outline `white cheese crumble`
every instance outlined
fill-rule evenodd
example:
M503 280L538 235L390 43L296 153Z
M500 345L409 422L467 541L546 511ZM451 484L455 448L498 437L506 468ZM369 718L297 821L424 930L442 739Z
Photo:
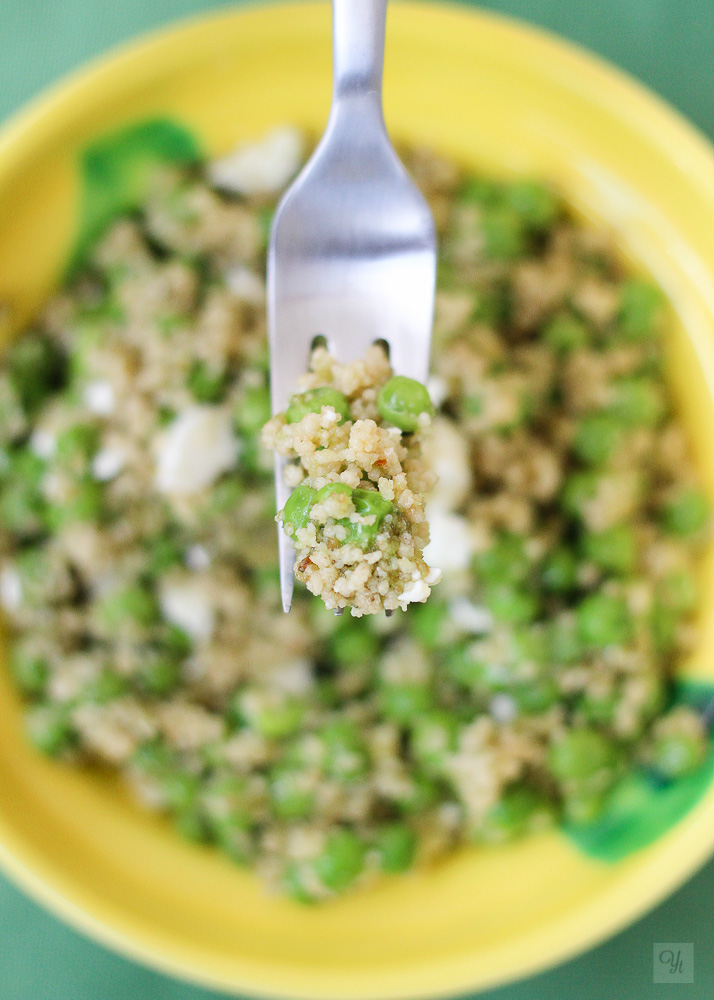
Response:
M180 583L165 582L160 589L160 604L165 619L181 628L196 642L207 642L212 637L215 627L215 609L206 588L201 581L188 581Z
M273 194L283 188L299 168L303 153L303 139L301 133L293 127L283 126L274 129L258 141L241 145L231 153L212 162L208 170L210 180L217 188L245 195Z
M434 406L438 409L444 402L448 394L448 385L445 379L437 375L430 375L426 382L426 387L430 398Z
M437 416L433 422L433 430L431 435L426 438L424 448L425 458L438 478L430 497L430 504L449 510L454 510L460 506L470 493L472 482L468 444L464 436L448 418Z
M54 455L56 451L56 439L54 435L49 432L39 427L33 431L29 442L30 448L35 455L45 460L51 459Z
M450 614L453 622L462 631L476 635L481 635L490 632L493 626L493 617L487 608L475 605L465 597L458 597L450 603Z
M119 450L108 448L99 450L93 459L91 468L93 477L99 481L108 481L116 477L123 470L125 463L125 459L123 454Z
M106 416L112 414L114 411L116 403L114 389L111 383L105 380L98 380L87 383L84 390L84 403L88 410L97 415Z
M156 487L161 492L169 494L190 494L198 492L207 487L221 474L234 466L239 453L239 443L234 434L229 411L223 407L204 405L195 405L178 414L162 436L158 451L156 475Z
M430 541L423 551L424 559L430 564L438 565L444 573L468 569L472 554L472 542L468 523L461 517L437 507L428 506L427 515L430 531Z
M491 701L489 707L489 711L492 717L498 722L507 723L513 720L517 713L517 706L515 701L511 695L501 693L494 696Z
M405 588L401 595L397 598L400 604L405 605L411 603L426 601L430 593L430 588L422 578L418 580L410 582Z
M22 599L22 587L20 575L14 567L10 565L5 565L0 572L0 603L6 611L11 612L15 610L20 606Z
M272 669L269 674L270 682L286 693L297 696L304 695L309 692L313 682L312 673L312 661L300 658L279 665Z
M206 547L200 544L196 544L189 547L184 554L184 560L188 568L194 571L201 571L207 569L211 564L211 557L210 553Z
M227 271L225 277L227 287L237 298L252 305L261 306L265 301L265 284L260 276L243 265L238 264Z

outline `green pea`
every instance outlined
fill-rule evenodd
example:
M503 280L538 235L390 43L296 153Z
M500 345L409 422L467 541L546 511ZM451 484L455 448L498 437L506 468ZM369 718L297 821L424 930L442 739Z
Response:
M228 824L235 829L239 828L247 829L252 827L254 821L251 807L247 781L244 777L230 772L224 773L219 772L213 775L205 785L202 797L203 805L208 819L216 828L223 824Z
M146 557L146 572L153 576L161 576L174 566L178 566L183 562L184 546L173 530L169 528L148 541Z
M296 535L297 531L307 526L310 520L310 512L317 499L317 491L308 485L302 484L294 489L287 501L282 513L282 521L285 528L289 529L288 534Z
M587 722L602 725L610 725L613 720L620 702L620 698L616 690L598 694L585 692L578 701L577 706L580 712Z
M518 666L526 662L542 667L548 663L550 654L546 630L537 625L534 627L519 627L509 631L509 638L508 661Z
M543 337L550 348L559 355L565 355L573 351L586 346L590 340L588 329L582 321L569 314L561 314L556 316L547 323L543 330Z
M600 477L598 473L589 470L573 473L566 481L561 496L561 504L564 512L573 518L578 520L582 519L584 506L595 498L600 484Z
M297 423L310 413L320 413L324 407L332 407L340 418L339 424L351 419L351 414L348 401L345 395L332 387L320 387L292 396L286 412L286 423Z
M242 866L250 864L254 859L256 851L255 841L250 829L248 829L241 819L230 815L214 821L211 825L212 831L218 845L230 858L235 863Z
M527 249L527 242L524 222L521 216L509 206L496 206L483 209L481 220L481 231L483 239L483 253L486 260L507 262L512 261L523 255Z
M233 411L237 428L242 434L253 435L258 433L271 417L271 405L269 387L261 385L246 388L242 393Z
M223 368L214 369L204 361L196 361L192 367L187 378L187 387L196 401L203 404L214 404L219 402L224 398L229 379L229 373Z
M632 528L628 525L617 525L600 532L588 532L583 536L582 547L584 558L592 562L605 572L619 574L629 574L634 570L637 559L637 544L635 534Z
M361 873L364 866L366 846L357 834L346 828L333 831L329 836L324 851L312 862L315 872L322 883L329 889L335 892L343 892Z
M607 803L607 796L603 791L577 788L568 789L568 793L564 798L564 817L568 822L576 824L585 824L593 822L601 816Z
M537 714L546 711L560 701L560 689L553 678L546 676L540 676L513 688L511 692L518 708L522 714Z
M708 499L697 489L690 487L681 491L679 495L667 504L662 513L664 526L668 533L678 537L686 539L691 538L701 533L708 524L710 519L710 505Z
M377 401L378 410L382 418L407 433L416 431L419 426L419 417L423 414L433 417L435 411L427 389L422 383L404 376L393 376L383 385L378 394Z
M15 558L15 567L21 581L22 604L30 607L37 606L53 598L52 589L54 577L53 565L47 549L39 545L22 549Z
M540 603L536 594L525 589L507 583L501 584L488 585L484 592L485 602L495 619L507 624L523 624L535 620L540 610Z
M644 279L632 278L624 283L621 289L618 317L617 332L631 340L643 340L657 334L663 305L663 296L660 290Z
M681 732L661 735L655 739L652 752L652 763L655 769L664 777L668 779L674 779L682 777L693 772L703 763L707 752L707 746L704 738L694 733Z
M406 871L412 867L416 855L417 845L417 837L414 831L404 823L396 823L384 824L376 831L374 847L377 853L379 865L382 871L389 873L400 873Z
M433 707L433 696L429 687L423 684L411 683L402 683L400 684L384 684L381 689L379 699L381 709L385 716L393 721L403 725L411 722Z
M392 502L384 498L377 490L373 490L361 488L357 488L352 491L352 499L357 513L363 516L367 516L374 515L380 523L385 516L393 511L393 506Z
M538 823L547 821L552 812L552 808L545 797L531 788L524 786L517 786L506 790L501 797L485 815L478 829L478 838L488 843L503 843L521 836L534 828Z
M509 282L501 281L490 287L480 289L475 298L475 305L472 316L474 322L495 326L508 322L512 309L512 290Z
M448 641L449 609L448 605L432 598L427 603L415 604L409 609L408 624L414 636L423 647L430 651L443 647Z
M168 311L159 315L156 319L156 325L162 336L169 337L187 325L187 317L179 313L172 311Z
M449 755L455 751L457 744L459 724L454 715L442 710L430 710L416 717L412 716L413 724L411 730L410 744L413 755L426 772L439 772L443 767Z
M200 789L200 779L198 775L180 770L179 762L175 759L168 765L164 774L160 776L163 793L169 806L173 809L179 811L191 809L196 803Z
M157 696L167 695L177 688L181 679L181 664L177 659L170 655L155 652L148 655L142 664L138 672L137 679L140 686L147 694Z
M57 343L43 333L30 333L19 338L10 348L6 357L6 365L12 383L27 413L34 413L49 394L61 388L66 374L66 359Z
M147 586L137 583L113 591L105 595L99 602L98 611L102 622L107 630L114 632L122 627L126 623L132 623L142 627L147 628L157 623L160 617L160 609L156 596Z
M169 624L164 627L161 636L161 645L166 654L181 659L188 655L193 650L193 642L189 635L181 628L173 624Z
M304 703L295 698L288 697L280 704L264 706L248 721L267 739L276 740L284 739L298 732L302 725L305 713Z
M331 496L337 494L352 496L354 491L352 487L342 482L332 482L327 484L317 491L316 502L320 503L325 501Z
M205 843L211 839L210 830L206 818L202 813L198 804L195 802L174 812L174 825L178 833L186 839L194 843Z
M393 504L381 496L377 490L370 490L358 488L351 491L351 498L357 514L362 517L375 517L371 525L352 521L348 518L339 519L337 523L343 526L346 531L346 537L343 543L355 545L366 551L373 547L380 530L382 523L387 514L393 512ZM329 484L336 486L343 484Z
M550 654L556 664L563 665L575 663L582 658L585 652L583 645L579 637L578 626L575 617L570 615L566 615L554 619L549 623L547 631Z
M665 606L659 600L655 600L649 618L650 629L654 648L656 653L663 657L668 657L674 652L677 646L677 639L681 621L681 614L673 608Z
M213 486L206 508L206 519L210 520L227 515L235 515L245 498L246 490L245 483L241 476L236 474L223 477ZM241 462L244 457L242 452Z
M76 733L72 725L68 706L64 704L48 703L41 703L28 710L26 717L27 732L30 742L40 751L50 756L57 756L72 748L76 741Z
M622 434L620 425L613 417L607 414L594 413L587 415L581 419L577 427L573 445L573 449L577 457L586 464L595 465L600 465L609 461L617 451L622 442Z
M365 624L363 619L352 620L348 625L340 627L330 638L328 648L331 656L338 665L347 667L365 664L373 664L378 654L379 646L378 640Z
M308 888L306 874L303 865L297 862L291 862L287 867L282 878L282 888L286 895L294 900L303 904L312 904L316 902L316 898L312 891Z
M576 782L591 778L600 771L614 768L617 758L615 746L606 736L592 728L566 730L549 748L547 759L550 770L558 780Z
M315 792L305 783L305 772L295 768L282 766L273 769L270 775L269 792L273 810L276 816L281 820L292 821L308 818L313 812L315 805Z
M504 185L494 180L486 178L476 178L470 177L462 185L457 196L459 201L485 206L496 206L503 202L505 190Z
M104 669L83 688L83 696L87 701L97 704L107 704L126 696L129 691L129 684L126 678L108 669Z
M530 229L537 231L542 231L552 227L561 211L558 199L554 192L546 185L537 181L529 180L520 180L507 185L505 193L508 204L516 211Z
M177 416L177 412L174 408L166 406L159 406L156 412L157 424L159 428L164 428L170 425Z
M543 564L541 571L541 579L545 589L554 593L568 593L576 587L577 581L577 561L573 552L568 548L563 546L553 549Z
M25 538L37 534L44 529L46 518L46 505L41 490L41 483L45 470L44 462L27 449L11 455L0 480L0 525L9 532Z
M98 523L104 514L104 484L97 481L88 475L82 475L72 485L71 491L61 504L52 504L47 507L46 518L48 526L53 532L59 532L69 525L78 522Z
M634 636L634 622L626 601L622 598L603 593L594 593L585 598L576 609L578 636L585 646L592 649L600 649L609 646L620 646L628 644Z
M157 780L163 779L175 766L175 754L161 739L155 739L140 744L133 753L130 764L143 776Z
M677 612L684 614L689 613L695 609L698 599L698 587L697 582L692 573L687 571L677 571L670 574L661 581L658 592L658 597L663 604Z
M56 458L59 464L73 464L80 463L84 464L93 457L99 447L100 437L100 431L98 426L93 424L77 424L68 428L58 436L56 446Z
M440 795L439 786L436 781L424 775L418 774L412 774L409 786L402 791L395 803L402 812L412 816L422 814L437 803Z
M49 665L46 658L39 654L33 643L27 640L20 640L15 642L12 648L10 664L13 677L23 694L35 696L42 694L46 687L50 672Z
M257 211L257 217L262 238L263 248L267 249L269 241L273 218L275 213L275 205L269 205L267 206L261 206Z
M359 729L354 723L348 720L340 720L329 724L322 730L320 735L324 748L324 759L323 764L326 775L342 781L357 780L366 774L369 763L366 746Z
M252 575L252 580L257 593L263 596L271 596L278 595L280 590L280 572L278 566L265 566L263 567L254 567ZM323 602L314 602L320 604Z
M481 683L483 672L483 665L479 658L475 655L473 643L461 643L448 648L445 653L443 664L445 673L460 684L469 687L473 687Z
M520 536L506 533L499 536L495 544L489 549L477 556L474 561L474 569L477 576L489 583L498 584L520 584L527 580L531 570L531 562L526 552L525 539Z
M657 427L661 422L666 412L666 405L661 386L644 376L618 380L612 387L612 401L609 408L614 417L627 427Z

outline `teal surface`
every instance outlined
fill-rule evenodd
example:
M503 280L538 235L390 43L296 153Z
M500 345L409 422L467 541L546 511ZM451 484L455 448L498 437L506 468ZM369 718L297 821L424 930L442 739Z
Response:
M703 1000L714 996L714 950L711 945L714 909L714 861L674 896L630 929L586 955L527 981L480 994L481 1000L639 1000ZM714 0L606 0L600 3L566 0L494 0L481 6L533 21L589 47L638 76L681 110L704 131L714 138ZM115 956L60 924L0 877L0 1000L208 1000L216 994L181 984ZM61 74L117 42L180 17L225 5L207 0L59 0L0 0L0 121ZM653 984L652 964L654 942L694 943L694 984Z

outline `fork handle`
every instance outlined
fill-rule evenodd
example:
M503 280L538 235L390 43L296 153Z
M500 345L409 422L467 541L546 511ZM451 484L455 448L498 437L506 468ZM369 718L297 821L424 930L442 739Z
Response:
M381 103L381 97L387 0L333 0L333 52L334 74L334 99L364 95L372 95Z

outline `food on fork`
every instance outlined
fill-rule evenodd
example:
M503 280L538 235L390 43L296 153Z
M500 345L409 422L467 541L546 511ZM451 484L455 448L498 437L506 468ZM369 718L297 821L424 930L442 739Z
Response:
M342 365L321 346L313 352L309 373L301 380L300 391L292 397L287 410L274 416L263 429L263 443L291 461L285 473L293 491L278 517L296 549L295 575L332 610L350 609L353 617L391 611L426 601L442 572L427 565L421 552L430 539L424 510L425 496L436 480L422 456L423 435L428 434L435 411L426 387L415 380L393 374L384 350L375 344L362 360Z

